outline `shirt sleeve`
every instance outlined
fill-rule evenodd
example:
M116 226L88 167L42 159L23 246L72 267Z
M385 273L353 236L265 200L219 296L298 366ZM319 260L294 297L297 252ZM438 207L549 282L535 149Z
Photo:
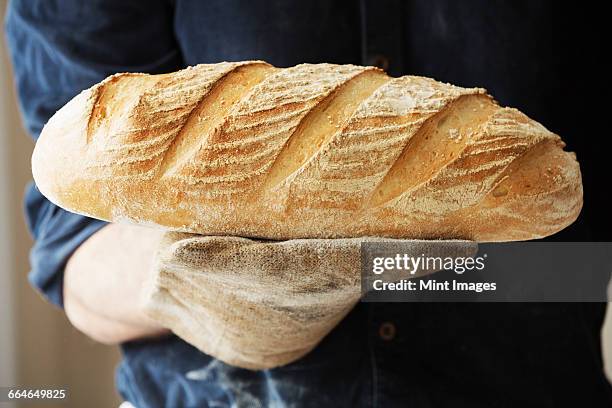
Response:
M5 34L12 61L15 81L21 112L27 129L33 138L37 139L45 123L56 111L82 90L117 72L137 72L160 73L174 71L184 64L174 37L172 8L169 1L151 0L144 2L132 2L121 0L11 0L7 9L5 23ZM104 226L105 222L68 212L49 202L32 183L27 188L25 198L25 211L28 227L35 241L30 253L31 270L28 279L52 303L63 307L63 271L69 257L87 238Z

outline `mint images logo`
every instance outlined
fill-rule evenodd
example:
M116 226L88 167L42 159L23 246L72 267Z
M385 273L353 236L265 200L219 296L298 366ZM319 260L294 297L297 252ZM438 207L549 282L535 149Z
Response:
M487 254L480 256L428 256L424 254L413 256L407 253L396 253L371 258L371 267L372 277L369 281L371 288L375 291L442 292L473 292L480 293L486 291L494 291L498 288L495 282L475 282L452 279L439 281L435 279L414 279L437 272L444 271L461 275L468 271L481 271L485 269L485 262Z
M612 242L550 242L538 241L499 243L474 243L467 241L429 241L424 243L418 240L409 242L365 242L361 248L361 302L605 302L609 301L608 288L612 272Z
M405 253L401 254L398 253L393 256L379 257L372 258L372 272L377 275L382 274L387 271L403 271L413 275L423 272L432 272L444 270L452 270L458 274L463 274L464 272L473 270L482 271L485 267L486 254L476 257L453 257L427 256L424 254L415 257Z

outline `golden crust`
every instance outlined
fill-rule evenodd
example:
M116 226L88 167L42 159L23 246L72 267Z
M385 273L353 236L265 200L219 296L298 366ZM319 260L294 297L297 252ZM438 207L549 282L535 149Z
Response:
M480 241L506 241L538 238L560 231L576 219L582 206L582 187L579 166L573 154L564 151L561 139L515 109L499 107L481 88L466 89L419 77L389 78L378 69L348 65L304 64L280 70L260 61L200 65L165 75L117 74L78 95L52 117L39 138L32 159L33 174L39 189L53 202L71 211L110 221L127 221L194 233L248 236L274 239L379 236L399 238L468 239Z

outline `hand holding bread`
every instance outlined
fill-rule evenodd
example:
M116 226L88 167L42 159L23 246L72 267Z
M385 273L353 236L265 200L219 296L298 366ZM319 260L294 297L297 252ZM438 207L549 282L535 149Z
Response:
M53 202L71 211L110 221L154 225L179 232L167 232L157 255L152 281L145 292L144 306L148 316L206 353L233 365L255 369L284 365L308 353L348 312L360 298L359 246L363 239L407 238L415 254L441 248L420 240L465 239L475 241L506 241L539 238L558 231L576 220L583 202L580 170L573 154L564 151L561 139L515 109L502 108L480 88L466 89L420 77L391 78L378 69L348 65L307 64L281 69L259 61L200 65L165 75L116 74L80 94L54 115L42 131L31 162L37 187ZM475 250L475 244L457 242L449 247L465 252ZM254 240L246 237L287 240L280 242Z
M222 236L203 236L195 234L168 232L163 237L155 257L151 278L143 292L142 309L146 315L161 326L169 328L177 335L200 350L231 365L252 369L265 369L290 363L310 352L350 311L361 298L361 243L382 240L401 244L409 256L456 257L474 256L478 247L476 243L465 241L394 240L367 238L327 239L300 239L277 242ZM412 276L417 278L433 272L420 265Z

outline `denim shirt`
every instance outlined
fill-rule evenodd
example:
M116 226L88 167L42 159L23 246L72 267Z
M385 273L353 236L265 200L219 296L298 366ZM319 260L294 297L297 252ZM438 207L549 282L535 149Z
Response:
M581 133L584 126L575 119L577 106L569 108L562 102L567 91L576 98L587 97L585 88L564 81L567 75L585 73L586 68L575 61L588 59L588 52L575 46L585 34L571 29L577 9L557 2L514 1L502 2L479 1L267 0L145 0L11 0L6 17L6 30L24 122L35 140L51 115L80 91L116 72L164 73L199 63L259 59L283 67L305 62L351 63L383 66L391 75L422 74L463 86L485 86L504 105L515 106L561 134L574 151L587 158L593 153ZM599 334L605 310L604 304L473 304L463 303L361 304L306 357L286 366L270 370L252 371L231 367L199 351L176 337L127 343L122 346L124 358L117 370L117 386L122 396L137 407L460 407L536 407L612 406L610 385L603 374ZM67 212L47 201L32 183L24 196L27 221L36 242L31 251L30 282L55 304L61 306L63 268L72 251L106 223ZM559 236L566 240L600 240L607 231L592 221L603 214L593 199L578 222ZM586 185L596 171L587 160L582 168Z

